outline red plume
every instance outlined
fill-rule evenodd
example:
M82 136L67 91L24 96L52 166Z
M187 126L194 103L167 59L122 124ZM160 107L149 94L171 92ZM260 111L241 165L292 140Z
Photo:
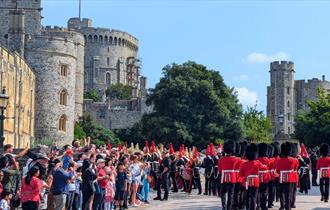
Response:
M112 146L111 143L109 143L107 144L107 148L110 152L112 150Z
M180 157L183 157L184 155L184 147L181 146L180 149Z
M122 150L122 144L118 144L118 152L121 152Z
M156 152L155 141L152 141L151 147L150 151L151 150L150 152L152 153Z
M193 147L194 158L199 159L197 158L201 158L200 157L199 153L196 147Z
M170 143L169 148L169 154L172 155L175 153L172 143Z
M302 144L301 147L301 156L305 158L309 158L309 155L306 148L304 144Z
M149 152L149 148L148 141L145 141L145 151L144 151L147 155Z

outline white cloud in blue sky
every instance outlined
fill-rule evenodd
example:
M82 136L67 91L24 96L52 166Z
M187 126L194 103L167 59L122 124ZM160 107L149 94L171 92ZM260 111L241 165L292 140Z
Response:
M252 91L245 87L237 87L239 88L235 88L235 91L239 100L239 101L243 106L243 108L246 108L248 106L253 106L258 103L258 96L256 92L254 91Z
M248 55L246 60L250 63L252 64L269 63L273 61L280 60L278 61L285 60L289 60L290 58L289 54L285 52L277 52L273 54L269 54L253 52Z

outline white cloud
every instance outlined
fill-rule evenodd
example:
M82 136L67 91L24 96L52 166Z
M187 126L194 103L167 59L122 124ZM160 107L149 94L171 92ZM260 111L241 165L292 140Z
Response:
M244 106L242 107L250 106L254 106L258 101L258 97L256 92L248 90L246 87L242 87L238 88L235 88L235 91L239 100L239 102Z
M270 62L278 60L278 61L285 60L289 60L290 58L289 54L285 52L277 52L273 54L269 54L269 55L263 53L259 53L253 52L247 56L247 60L248 62L253 64L262 63L270 63Z
M239 80L243 81L247 81L250 80L249 76L245 74L241 74L240 76L239 74Z

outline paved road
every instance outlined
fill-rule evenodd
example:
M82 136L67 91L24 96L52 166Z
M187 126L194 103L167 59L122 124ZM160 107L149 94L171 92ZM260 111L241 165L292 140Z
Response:
M182 210L220 210L221 203L219 198L211 196L196 195L192 194L193 195L188 195L184 193L171 193L169 201L152 201L151 204L138 208L142 210ZM325 203L320 201L320 195L318 187L313 187L311 191L309 191L309 195L303 195L299 193L297 195L296 210L330 210L330 203ZM272 210L279 210L279 205L277 202Z

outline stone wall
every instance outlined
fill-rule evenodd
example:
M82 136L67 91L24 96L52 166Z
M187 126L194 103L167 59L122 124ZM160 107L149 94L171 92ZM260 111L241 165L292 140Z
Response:
M60 145L69 143L73 140L74 124L77 112L75 105L77 101L81 103L81 98L76 101L76 94L82 94L81 89L76 92L76 78L81 79L82 66L77 63L82 60L82 54L77 52L83 44L84 40L81 34L63 29L57 28L51 28L47 27L41 35L37 35L27 42L25 52L27 60L36 73L37 77L36 88L36 138L49 138L54 140ZM60 95L63 90L67 93L67 101L66 105L60 105ZM61 117L65 118L66 125L64 130L59 129L59 122ZM67 65L67 76L61 75L61 65ZM77 77L77 72L80 74Z
M0 69L1 73L0 80L0 87L5 86L9 99L9 103L4 115L9 118L4 121L5 135L5 144L9 143L13 145L17 148L23 148L26 144L30 144L34 137L35 111L35 75L31 69L24 60L19 55L11 53L2 47L0 47Z

